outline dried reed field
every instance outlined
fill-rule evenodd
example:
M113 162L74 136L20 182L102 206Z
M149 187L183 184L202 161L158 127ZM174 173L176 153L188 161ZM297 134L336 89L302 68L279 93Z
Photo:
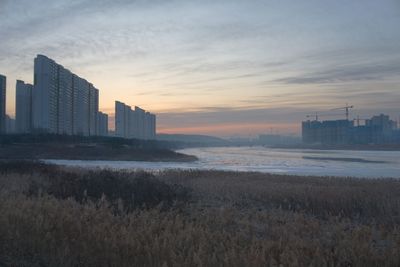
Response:
M59 167L31 162L2 162L0 166L0 266L400 266L400 181L392 179L369 179L308 177L212 171L189 171L177 170L152 173L124 171L92 170Z

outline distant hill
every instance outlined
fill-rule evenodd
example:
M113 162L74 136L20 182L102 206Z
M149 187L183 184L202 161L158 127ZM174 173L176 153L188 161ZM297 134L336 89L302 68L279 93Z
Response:
M204 135L198 135L176 134L157 134L157 140L162 141L167 141L171 142L180 143L183 145L192 146L217 146L230 145L229 141L224 139L212 136Z

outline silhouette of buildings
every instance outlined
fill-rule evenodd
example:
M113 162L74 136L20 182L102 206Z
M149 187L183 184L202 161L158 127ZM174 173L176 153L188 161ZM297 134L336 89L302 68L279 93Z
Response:
M33 85L29 84L25 84L22 80L17 80L16 85L16 104L15 108L16 112L15 123L15 131L18 133L30 133L32 129L32 99Z
M304 143L311 143L334 144L346 144L350 142L351 138L351 133L353 126L353 121L344 120L322 121L322 122L314 120L315 121L306 121L302 123L302 137Z
M43 55L39 55L35 58L34 65L34 78L33 103L33 128L35 132L42 132L59 134L91 136L97 135L98 91L93 85L84 79L72 73L51 59Z
M156 116L136 106L134 110L129 106L119 101L115 101L115 136L125 138L150 139L156 139Z
M147 112L139 107L135 106L135 110L131 112L130 119L129 123L130 123L131 130L130 133L132 133L133 137L145 139L145 113Z
M10 116L6 115L6 121L5 119L6 125L6 134L14 134L15 132L15 119L11 118Z
M99 90L91 83L68 70L53 60L43 55L38 55L34 60L34 85L29 84L17 79L16 86L16 121L6 116L6 77L0 74L0 134L6 133L46 133L72 135L95 136L109 136L108 121L108 115L99 111ZM115 108L115 136L126 138L151 139L156 139L156 116L138 107L133 110L122 102L116 101ZM7 131L7 125L13 125L8 127L13 131Z
M365 121L365 125L367 128L374 129L378 134L376 142L388 142L392 141L393 137L393 133L397 128L397 124L395 121L391 120L390 119L388 115L381 114L377 116L374 116L370 119Z
M353 121L345 120L317 121L317 120L310 121L310 120L302 122L302 139L304 143L308 143L329 144L333 145L338 144L372 144L370 143L378 144L396 142L400 141L398 138L397 123L389 119L389 116L382 114L378 116L374 116L370 119L365 120L365 125L360 125L354 126Z
M147 137L147 139L156 139L156 116L153 114L149 112L146 112L145 116L144 127L145 131L143 135Z
M125 115L125 109L126 107L124 103L117 101L115 101L115 136L117 137L121 137L123 138L127 136L125 129L125 125L127 125L127 121L126 119L128 115Z
M108 136L108 115L104 113L100 112L98 112L97 127L98 127L97 132L99 136Z
M6 77L2 75L0 75L0 134L5 134L6 132Z

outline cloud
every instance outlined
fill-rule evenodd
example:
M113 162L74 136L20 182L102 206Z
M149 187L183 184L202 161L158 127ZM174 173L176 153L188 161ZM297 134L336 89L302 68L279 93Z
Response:
M200 124L198 125L207 124L217 125L220 123L238 123L246 121L247 122L263 122L267 121L272 122L280 122L282 116L285 116L286 121L298 121L298 119L304 117L303 111L307 115L308 110L304 108L274 108L252 109L228 107L202 107L195 110L197 111L177 112L157 113L160 119L169 125L173 125L185 123L191 125Z
M400 60L399 56L400 38L398 7L394 0L377 3L373 0L337 1L322 4L317 1L302 3L283 1L252 1L230 0L211 1L155 0L80 0L62 1L40 0L0 0L0 68L12 81L17 78L32 82L33 59L37 53L46 54L74 72L94 83L100 89L101 109L113 111L114 97L131 105L140 104L150 110L169 111L160 113L160 125L187 125L199 122L203 125L221 122L228 124L262 121L272 122L279 119L284 123L290 123L315 109L330 107L348 101L360 107L381 105L384 110L398 109L398 83L400 75ZM8 98L9 102L8 110L12 110L14 101L12 94L15 83L11 82Z
M296 76L288 77L277 79L272 82L275 82L289 84L313 84L336 83L352 82L363 81L367 81L382 80L386 78L394 76L398 78L400 71L400 59L399 61L385 64L353 66L344 66L340 68L335 68L313 73Z
M182 126L173 128L173 127L162 128L158 130L161 133L169 133L174 134L178 133L187 134L202 134L218 136L223 137L244 136L248 137L251 136L255 136L259 134L268 133L293 134L298 135L298 131L299 125L295 123L281 123L277 124L269 123L255 123L244 122L240 123L221 123L217 126L213 125L191 126L187 127Z

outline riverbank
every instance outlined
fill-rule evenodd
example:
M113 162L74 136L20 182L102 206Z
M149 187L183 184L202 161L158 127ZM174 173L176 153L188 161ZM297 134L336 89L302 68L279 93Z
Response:
M164 148L150 147L135 147L128 145L122 145L95 143L78 143L74 144L66 143L17 143L15 144L8 144L0 145L0 159L7 160L11 159L16 160L32 160L47 159L70 160L96 160L119 161L139 161L162 162L192 162L198 159L194 156L188 155Z
M340 144L335 145L321 144L293 144L289 145L277 145L267 146L271 148L288 149L304 149L327 150L353 150L358 151L356 150L363 151L400 151L400 144L344 144L340 145Z
M100 170L88 170L25 162L0 163L0 266L264 266L268 265L277 266L399 266L400 240L398 230L400 223L400 181L391 179L367 179L290 176L256 173L245 173L214 171L192 171L173 170L154 173Z

